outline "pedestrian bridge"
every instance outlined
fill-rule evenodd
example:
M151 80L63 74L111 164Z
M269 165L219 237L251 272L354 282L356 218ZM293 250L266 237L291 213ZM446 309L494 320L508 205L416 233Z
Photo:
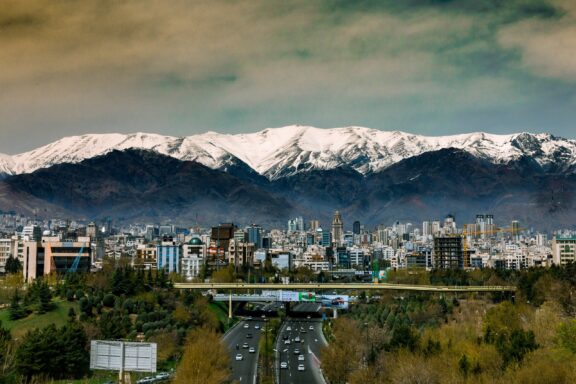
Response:
M433 292L445 293L448 292L516 292L516 286L449 286L427 285L394 284L382 283L291 283L287 284L273 283L268 284L260 283L253 284L249 283L175 283L173 288L182 289L209 290L216 290L220 289L227 290L303 290L307 291L324 290L374 290L378 291L383 290L408 291Z

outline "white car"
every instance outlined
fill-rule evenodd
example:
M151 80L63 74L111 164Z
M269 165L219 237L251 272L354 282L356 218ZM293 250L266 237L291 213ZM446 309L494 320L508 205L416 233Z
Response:
M260 327L257 323L254 327L254 329L259 329Z
M300 342L300 337L298 336L296 337L295 337L294 341L296 342Z
M243 355L241 354L236 354L235 359L236 361L240 361L243 360Z
M287 326L286 330L289 331L291 331L293 329L289 326Z
M305 369L305 368L304 364L299 364L298 367L298 371L304 371Z
M290 339L286 339L284 342L284 344L288 345L292 343L291 342Z
M305 356L302 354L301 353L298 357L298 361L303 361L305 360Z
M255 353L255 348L254 347L250 347L249 349L249 353Z
M309 326L309 330L314 330L314 328L311 324L311 326Z
M245 323L243 326L244 329L248 329L249 328L249 324Z
M288 366L287 362L281 362L280 364L280 368L283 369L287 369L288 367Z

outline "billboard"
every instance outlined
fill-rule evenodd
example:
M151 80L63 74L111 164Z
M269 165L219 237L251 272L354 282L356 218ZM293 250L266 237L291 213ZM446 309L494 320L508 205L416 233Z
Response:
M115 370L146 372L156 372L157 347L157 343L142 343L132 342L114 341L92 340L90 354L90 369Z
M317 297L317 301L322 303L322 306L327 308L348 309L349 307L349 295L322 295Z
M286 291L281 291L280 296L280 301L285 302L316 302L316 294L313 292L306 292Z

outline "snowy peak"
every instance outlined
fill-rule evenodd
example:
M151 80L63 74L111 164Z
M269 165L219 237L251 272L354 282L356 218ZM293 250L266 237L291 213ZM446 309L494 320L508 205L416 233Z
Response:
M449 148L462 149L477 157L496 163L506 163L528 156L545 169L572 170L576 167L576 141L555 137L549 134L520 133L509 135L497 135L480 132L440 137L422 136L396 131L384 131L356 126L340 128L325 129L306 126L294 125L280 128L269 128L256 133L242 134L223 134L212 132L185 137L174 137L148 133L120 134L95 134L67 137L31 151L12 156L0 155L0 173L11 174L30 173L37 169L61 163L76 163L111 151L132 148L148 149L183 160L196 161L214 169L225 169L229 164L243 162L258 173L272 179L313 170L328 170L347 165L364 175L380 171L400 161L426 152Z

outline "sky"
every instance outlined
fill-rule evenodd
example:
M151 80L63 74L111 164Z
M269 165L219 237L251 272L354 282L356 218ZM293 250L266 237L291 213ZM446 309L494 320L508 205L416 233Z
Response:
M169 0L1 0L0 5L0 152L12 154L28 150L65 136L92 133L139 131L184 136L211 131L226 133L256 132L265 128L299 124L328 128L354 125L434 136L479 131L494 133L545 132L576 139L576 0L356 0L275 1Z

